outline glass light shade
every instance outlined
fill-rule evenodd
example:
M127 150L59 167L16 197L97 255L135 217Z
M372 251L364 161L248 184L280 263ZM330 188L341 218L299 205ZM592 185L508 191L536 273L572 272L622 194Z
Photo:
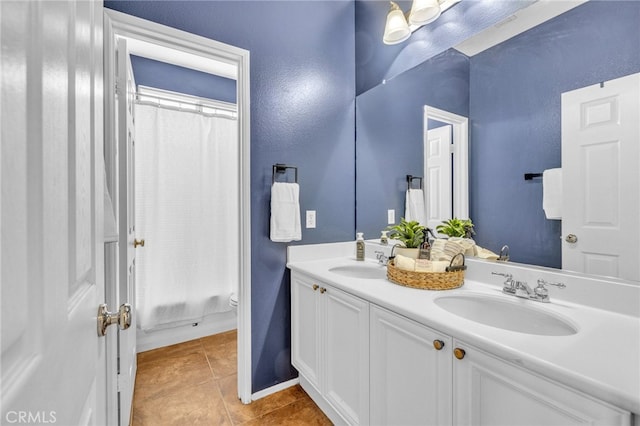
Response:
M413 0L412 7L409 16L409 23L413 25L424 25L434 21L440 16L441 12L440 4L438 0Z
M395 2L391 2L391 8L387 16L384 34L383 38L383 42L388 45L400 43L408 39L411 34L407 21L402 11Z

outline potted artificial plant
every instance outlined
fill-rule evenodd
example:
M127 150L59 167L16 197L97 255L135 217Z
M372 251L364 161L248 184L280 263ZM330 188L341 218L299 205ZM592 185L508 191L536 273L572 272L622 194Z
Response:
M405 246L396 248L394 252L396 254L400 254L407 257L416 258L418 257L419 247L424 241L426 228L418 223L417 221L407 221L402 217L399 224L388 227L389 233L389 237L400 241Z
M471 219L462 220L457 218L453 218L449 220L442 221L442 223L436 227L436 231L447 236L451 237L466 238L470 239L475 233Z

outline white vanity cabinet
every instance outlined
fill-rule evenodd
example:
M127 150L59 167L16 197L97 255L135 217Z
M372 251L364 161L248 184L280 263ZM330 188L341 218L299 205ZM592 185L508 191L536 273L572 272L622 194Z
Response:
M481 426L508 425L565 426L581 424L631 426L632 418L630 413L529 370L515 360L503 359L392 311L314 279L303 273L292 271L291 280L292 320L292 363L299 370L301 384L334 423L385 425L466 425Z
M291 279L292 319L292 362L302 376L330 405L348 424L369 424L369 303L363 300L307 276L292 272Z
M609 425L629 426L631 422L631 414L505 361L474 347L454 339L453 378L453 425L489 426L498 425Z
M370 386L371 425L452 425L452 419L452 354L452 339L445 335L390 311L371 305L371 325L370 360L371 369Z

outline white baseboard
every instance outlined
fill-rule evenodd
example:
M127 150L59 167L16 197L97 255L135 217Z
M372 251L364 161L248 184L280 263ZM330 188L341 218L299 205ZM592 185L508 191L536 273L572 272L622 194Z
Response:
M299 382L299 378L295 378L288 381L280 383L252 394L251 398L252 402L290 387L297 385Z
M237 328L237 313L233 311L208 316L208 317L196 326L189 324L183 326L146 332L142 330L136 330L136 350L138 353L195 339L232 330Z

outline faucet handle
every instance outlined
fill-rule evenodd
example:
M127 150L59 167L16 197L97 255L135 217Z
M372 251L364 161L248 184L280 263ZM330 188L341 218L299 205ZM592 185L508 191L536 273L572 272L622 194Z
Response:
M563 283L559 282L549 282L543 279L538 279L537 284L538 282L538 287L543 287L543 289L545 285L548 285L555 286L562 289L566 287L567 286Z
M516 294L517 287L517 283L513 279L513 275L509 273L496 272L492 272L492 275L497 275L505 277L506 279L503 284L503 288L502 291L507 294L511 295Z
M492 275L496 275L505 277L509 280L513 278L513 275L509 273L493 272L492 271Z
M549 282L543 279L537 279L538 286L534 290L535 295L537 300L543 302L549 302L548 290L544 285L550 285L555 286L559 288L564 288L567 286L563 283L559 283Z

